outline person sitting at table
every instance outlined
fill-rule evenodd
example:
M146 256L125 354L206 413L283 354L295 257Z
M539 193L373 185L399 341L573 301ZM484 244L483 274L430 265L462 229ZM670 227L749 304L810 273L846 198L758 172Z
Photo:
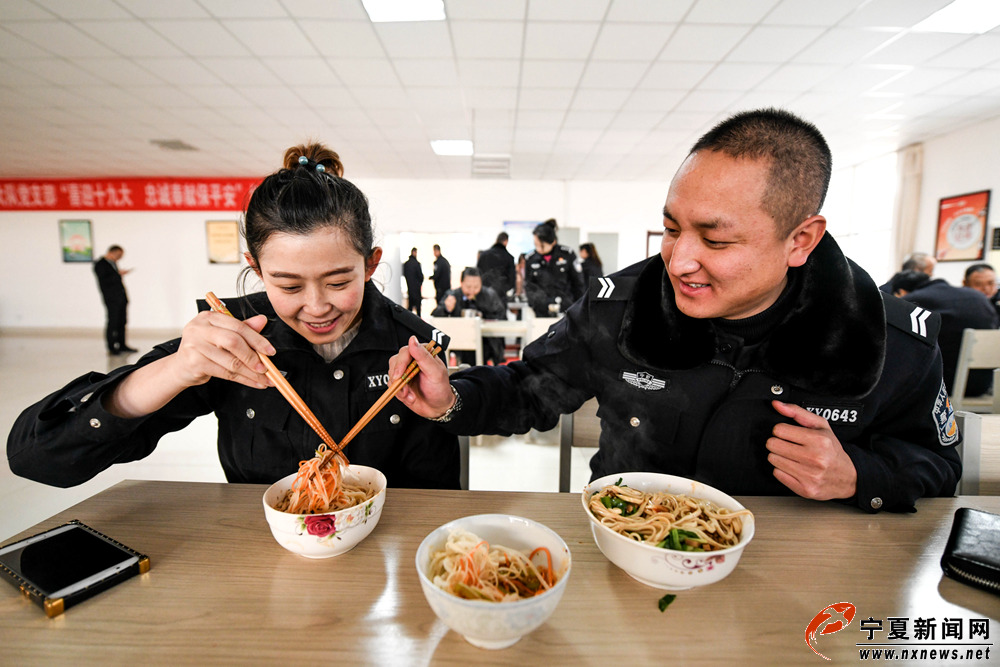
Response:
M226 477L230 482L271 483L297 470L300 461L312 458L321 440L275 388L257 354L267 354L329 432L338 441L386 391L389 357L412 335L429 342L433 327L381 294L371 280L383 252L376 244L366 196L344 177L339 155L321 144L288 148L282 168L264 179L251 196L244 215L247 263L240 291L251 271L262 283L265 291L226 301L234 317L211 311L200 312L185 326L181 337L159 345L135 363L108 373L87 373L25 410L16 420L6 442L9 466L16 475L63 488L83 483L113 464L137 460L151 454L163 434L182 429L199 415L214 413L218 419L218 453ZM344 450L351 462L378 468L395 487L459 488L459 451L457 438L391 401Z
M503 299L492 289L483 285L480 272L476 267L467 267L463 270L459 288L447 291L440 303L431 314L436 317L462 317L465 311L472 310L477 312L480 317L493 320L506 319L506 305ZM483 337L483 362L489 364L499 364L504 362L504 339L497 337ZM475 353L468 350L455 351L461 363L475 365Z
M671 182L663 209L662 253L611 275L615 290L591 291L542 337L526 347L522 360L494 368L475 367L448 378L446 368L411 340L390 363L391 379L414 357L423 371L399 395L413 411L448 425L454 433L516 433L554 428L561 413L571 413L595 395L602 424L598 451L591 460L592 478L632 470L662 472L696 479L734 495L796 495L819 500L838 500L866 511L912 511L918 497L953 495L962 468L956 446L961 439L943 381L941 355L934 341L941 321L933 314L911 327L914 305L881 292L868 274L843 255L820 214L831 174L831 153L818 128L784 110L765 109L736 113L705 134L694 145Z

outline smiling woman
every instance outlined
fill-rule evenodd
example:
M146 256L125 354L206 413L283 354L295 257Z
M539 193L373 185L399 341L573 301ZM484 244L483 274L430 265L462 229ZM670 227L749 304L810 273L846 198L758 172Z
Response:
M371 280L383 252L376 244L366 196L346 178L337 153L319 144L288 148L281 169L264 179L247 204L244 227L248 267L262 281L265 291L226 301L234 317L205 310L186 325L181 338L160 345L133 364L106 375L86 374L22 413L8 437L8 457L14 473L60 487L82 483L113 464L142 458L152 452L162 434L183 428L196 417L213 411L219 420L218 453L229 482L271 483L297 470L300 461L312 458L318 442L311 428L288 405L267 376L258 354L267 355L335 438L341 438L381 396L390 356L413 336L423 342L431 339L432 327L381 294ZM346 453L352 462L379 469L392 486L458 488L459 460L457 438L392 401L355 437Z

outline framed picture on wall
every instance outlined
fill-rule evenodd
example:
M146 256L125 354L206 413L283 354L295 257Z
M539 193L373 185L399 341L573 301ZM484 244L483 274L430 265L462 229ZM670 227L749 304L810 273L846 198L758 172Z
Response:
M59 220L59 227L60 243L63 262L84 262L89 263L93 261L93 246L90 220Z
M238 221L233 220L224 221L206 221L206 234L208 254L209 264L238 264L240 260L240 255Z
M990 194L990 189L939 199L938 228L935 249L935 256L938 261L974 261L982 259L985 245Z

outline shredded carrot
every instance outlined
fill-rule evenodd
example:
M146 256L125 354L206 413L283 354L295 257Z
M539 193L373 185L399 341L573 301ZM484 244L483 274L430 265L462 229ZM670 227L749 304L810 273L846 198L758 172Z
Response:
M373 495L370 489L343 483L343 464L340 457L327 458L328 447L322 443L313 458L300 462L298 472L288 492L274 507L280 511L298 514L313 514L329 512L350 507L364 501Z
M501 602L533 597L551 589L556 583L557 575L554 571L551 553L546 547L535 548L528 556L521 552L488 542L466 531L458 529L449 536L443 549L432 554L429 575L436 585L457 596L470 599L481 599ZM531 561L537 553L545 553L547 565L536 565Z
M541 573L546 579L546 583L550 586L554 585L553 573L552 556L548 548L544 547L538 547L531 552L529 556L529 560L533 559L536 553L543 552L547 559L547 567L542 570Z

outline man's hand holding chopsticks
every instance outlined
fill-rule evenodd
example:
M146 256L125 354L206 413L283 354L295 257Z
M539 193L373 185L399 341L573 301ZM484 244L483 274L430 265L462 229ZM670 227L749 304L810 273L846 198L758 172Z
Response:
M404 372L411 361L416 361L421 371L410 383L403 387L396 397L409 407L413 412L426 418L437 418L444 414L456 400L450 386L447 368L439 357L431 355L415 337L411 337L407 345L389 360L389 377L391 382L399 378Z

